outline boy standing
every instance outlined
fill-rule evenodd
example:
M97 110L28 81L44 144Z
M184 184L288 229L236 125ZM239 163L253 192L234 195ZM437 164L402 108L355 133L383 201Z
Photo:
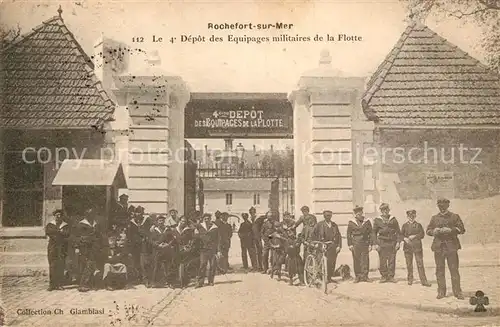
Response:
M372 233L372 226L370 221L365 219L363 212L363 207L357 206L353 210L355 218L348 223L347 234L347 241L349 249L352 253L353 257L353 267L355 275L354 283L363 282L368 282L369 262L369 252L371 249L372 241L371 237Z
M415 258L421 285L428 287L432 285L427 280L423 260L422 240L425 234L424 230L421 224L416 221L416 210L408 210L406 213L409 220L402 225L401 232L404 242L403 249L405 256L408 275L408 285L412 285L413 281L413 255Z

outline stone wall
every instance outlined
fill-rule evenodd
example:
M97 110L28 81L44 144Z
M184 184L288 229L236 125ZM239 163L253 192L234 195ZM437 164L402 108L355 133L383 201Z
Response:
M397 193L399 200L422 199L434 198L439 191L426 179L427 173L438 172L449 172L453 174L453 185L449 197L460 199L476 199L489 197L498 194L500 190L500 151L499 147L500 133L495 130L393 130L381 131L380 143L382 147L381 168L386 180L386 192Z

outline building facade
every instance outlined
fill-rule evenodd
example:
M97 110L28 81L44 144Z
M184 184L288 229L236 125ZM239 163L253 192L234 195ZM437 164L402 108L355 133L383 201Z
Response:
M318 67L304 73L287 101L270 94L247 94L251 101L278 103L285 109L291 103L293 108L294 172L293 186L287 185L288 194L279 193L279 198L285 197L294 210L279 210L298 213L305 204L320 218L324 209L332 210L336 221L344 233L354 205L363 205L368 218L377 215L377 205L383 201L393 205L395 213L401 216L410 207L422 208L423 224L435 210L433 198L444 194L463 206L456 208L468 213L464 220L472 226L471 235L494 240L498 237L490 227L499 193L500 84L498 75L423 25L412 22L371 78L347 77L331 68L332 56L326 51L322 52ZM182 78L161 70L161 60L156 52L150 53L142 66L131 66L129 58L131 49L125 44L103 37L96 43L92 60L82 49L59 15L47 21L2 51L2 99L0 117L0 207L2 238L9 239L7 246L15 251L24 251L24 245L38 250L45 244L20 243L23 237L44 240L43 226L51 219L51 211L62 206L62 188L52 182L63 159L93 159L119 161L123 167L130 204L143 206L150 213L166 213L173 207L183 214L195 204L196 167L185 163L199 160L185 141L185 120L193 119L184 113L192 95ZM241 181L224 178L204 180L204 212L227 211L238 215L254 205L261 214L270 208L269 190L273 189L272 175L268 180L246 178ZM225 94L222 100L205 94L196 101L224 102L228 107L241 95ZM449 160L452 150L461 158L459 162ZM396 148L406 155L401 163ZM2 267L18 264L15 260Z
M243 213L248 213L249 207L255 207L258 214L265 214L269 209L269 198L272 179L204 179L204 195L205 201L204 208L204 212L213 213L217 211L226 212L239 216Z
M52 181L61 163L66 159L100 159L103 153L102 149L108 147L110 140L106 132L112 119L115 107L113 102L94 73L94 65L65 26L61 17L57 16L35 28L32 32L8 46L2 53L3 68L2 103L0 119L1 132L0 139L0 227L34 227L39 231L43 231L43 227L50 218L53 210L61 208L62 190L60 186L53 186Z

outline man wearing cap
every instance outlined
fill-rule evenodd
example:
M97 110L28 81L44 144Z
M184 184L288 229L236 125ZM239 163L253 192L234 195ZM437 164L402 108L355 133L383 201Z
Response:
M243 266L244 270L249 268L248 263L248 255L250 258L251 264L254 271L258 269L255 251L255 248L253 242L253 235L252 224L249 220L249 216L246 212L242 214L243 221L240 226L238 231L238 235L240 239L241 249L241 253Z
M294 233L296 232L295 223L295 222L291 214L287 211L283 213L283 225L287 228L285 229L290 230L294 232Z
M396 254L400 247L400 242L402 241L399 223L395 217L390 215L390 206L386 203L382 203L379 208L381 212L381 216L374 219L373 226L373 240L375 249L378 251L379 257L379 269L381 276L380 283L395 282L395 272Z
M150 240L150 231L154 223L149 218L144 216L144 209L141 205L134 209L134 216L130 220L128 226L128 233L127 237L130 247L130 252L132 256L132 261L136 279L135 280L136 284L142 282L147 287L149 287L151 282L151 263L152 259L151 256L152 248Z
M407 267L408 285L412 285L413 281L413 257L415 257L420 281L422 286L431 286L427 279L423 262L423 258L422 239L424 238L425 234L424 230L421 224L416 221L416 210L408 210L406 213L409 220L403 224L401 228L401 233L404 241L403 248Z
M175 251L174 253L176 239L172 229L165 225L165 217L160 215L157 219L157 223L151 234L151 240L153 247L153 269L152 280L154 287L161 287L171 276Z
M112 226L114 224L118 225L127 223L129 214L128 213L128 195L122 193L119 197L119 201L117 201L112 212L112 216L110 220L109 221L109 226Z
M342 246L341 235L338 226L331 220L332 216L332 210L326 210L323 212L324 220L319 222L318 222L314 228L312 235L312 239L315 241L326 242L332 242L328 246L326 255L327 257L327 279L330 281L333 277L335 271L335 267L337 256L340 251Z
M79 254L80 270L80 283L78 291L82 292L86 292L95 286L95 273L97 269L99 256L102 250L103 230L98 224L96 220L96 214L94 209L90 208L85 211L84 218L75 227L75 243L74 241L75 253Z
M347 241L349 249L352 253L353 259L353 268L355 276L354 283L363 282L368 282L369 262L369 252L372 246L372 225L370 221L364 217L363 211L363 207L357 206L353 209L354 217L348 224L347 233Z
M304 224L304 228L306 226L315 226L317 222L317 217L312 214L310 214L310 210L308 206L303 206L301 209L302 215L297 221L295 224L295 228L301 225L302 224Z
M208 284L213 287L216 270L216 257L221 255L219 228L211 221L211 214L207 213L203 215L203 222L197 225L197 237L201 240L200 259L200 266L197 277L197 283L196 288L202 287L204 284L205 277L207 273L207 265L208 267Z
M271 248L270 237L275 231L275 223L277 220L275 216L272 211L268 211L266 215L266 219L262 226L261 233L263 244L264 244L263 249L263 253L262 257L263 263L263 274L270 272L269 269L270 254Z
M228 221L230 215L226 212L222 212L220 221L219 225L217 225L219 229L220 237L221 259L220 257L221 268L226 272L234 270L229 266L228 258L229 256L229 252L231 245L231 240L233 232L232 227Z
M457 299L464 299L462 292L460 283L459 264L458 250L462 248L457 235L465 234L465 227L459 215L451 212L448 210L450 202L448 199L440 198L437 202L439 213L433 216L426 230L427 234L434 237L431 248L434 253L436 268L436 273L438 288L438 293L437 298L440 299L446 296L445 262L447 261L451 277L453 294Z
M54 220L48 223L45 229L46 235L49 240L47 250L47 254L49 265L49 291L56 290L62 290L65 265L68 247L68 241L70 233L69 225L65 222L65 218L62 209L58 209L53 212Z
M314 215L310 214L310 210L308 206L303 206L301 209L302 215L295 224L294 228L296 228L302 224L303 224L303 228L300 234L302 240L307 242L312 240L312 234L317 221L316 217ZM303 252L304 264L307 257L308 253L306 245L303 248Z
M257 260L258 270L261 271L263 270L262 258L263 250L261 232L262 226L265 220L265 216L261 216L257 218L256 214L256 210L253 206L249 209L250 219L252 224L253 240L255 251L255 255Z

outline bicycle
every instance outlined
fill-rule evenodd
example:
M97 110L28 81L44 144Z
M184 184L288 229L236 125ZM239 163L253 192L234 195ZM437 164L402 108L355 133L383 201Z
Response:
M326 295L327 291L328 278L327 263L327 258L326 253L329 247L332 243L331 241L325 242L315 241L310 242L303 242L306 247L308 254L305 260L304 269L305 284L309 287L315 286L316 287L320 286L323 290Z

